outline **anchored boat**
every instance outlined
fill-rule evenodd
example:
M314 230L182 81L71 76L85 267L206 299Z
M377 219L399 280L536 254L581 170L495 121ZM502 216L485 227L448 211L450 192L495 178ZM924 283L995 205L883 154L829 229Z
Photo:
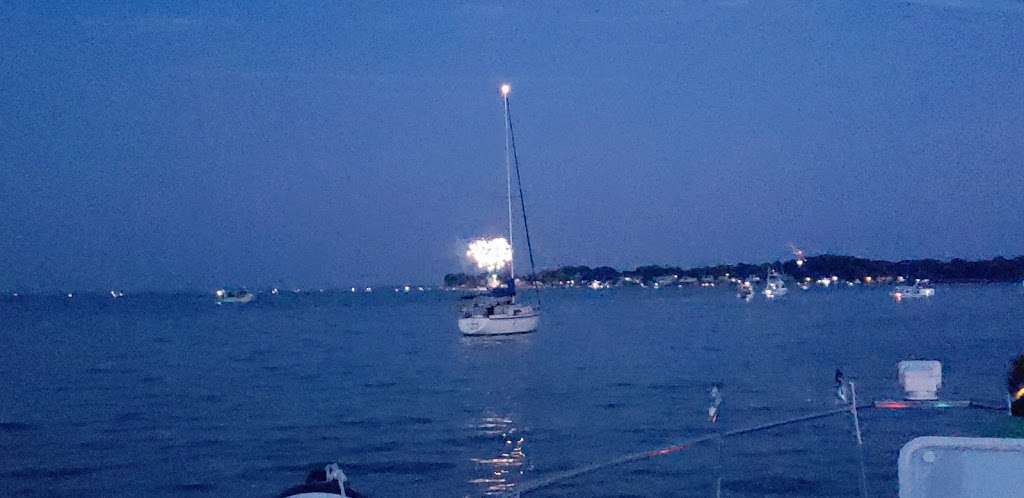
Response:
M897 286L889 295L898 300L908 298L921 298L934 296L935 292L934 288L929 285L929 280L917 280L913 286Z
M753 299L755 293L754 289L752 285L749 281L744 281L738 284L736 296L740 299L745 301L749 301Z
M458 325L462 334L479 336L527 333L535 331L539 327L540 313L539 306L519 302L516 287L513 239L513 219L512 174L514 169L532 273L536 273L526 214L526 210L513 129L510 112L509 97L512 88L507 84L503 84L501 90L504 105L505 125L505 159L507 184L508 244L511 255L509 259L509 274L503 287L496 288L488 294L474 296L472 304L461 309Z
M773 269L771 269L767 275L765 280L766 284L765 288L763 291L765 297L770 299L783 296L788 292L784 282L780 274Z
M473 304L464 308L458 323L460 331L466 335L500 335L526 333L533 332L538 328L540 316L539 309L529 304L518 303L514 300L516 293L514 279L509 279L504 288L496 289L489 294L473 297Z
M255 295L245 290L231 291L223 289L220 289L215 292L215 299L217 304L232 303L238 303L242 304L251 302L255 299Z

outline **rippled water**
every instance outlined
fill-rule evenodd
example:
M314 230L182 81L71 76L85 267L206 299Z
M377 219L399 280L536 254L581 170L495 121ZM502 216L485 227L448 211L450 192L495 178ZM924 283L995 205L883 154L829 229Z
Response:
M940 286L934 299L893 303L882 288L795 290L778 302L740 302L726 289L553 290L542 294L545 313L539 333L499 340L460 338L455 323L456 294L441 292L411 293L263 295L252 305L216 306L208 296L133 295L116 301L96 295L64 299L33 296L0 302L0 496L272 496L301 480L310 466L338 460L357 489L372 496L473 496L496 492L565 470L707 433L708 388L721 382L724 398L719 426L726 430L833 408L832 377L836 366L857 379L861 400L898 396L895 366L900 359L933 358L945 362L945 397L1002 403L1006 362L1024 349L1024 296L1018 286ZM710 496L720 476L724 496L859 496L860 467L849 418L842 416L725 440L720 455L715 444L699 445L668 456L611 468L556 484L527 496ZM1024 434L1019 420L977 409L939 412L862 412L867 484L871 496L896 496L896 458L900 445L919 434L1014 436Z

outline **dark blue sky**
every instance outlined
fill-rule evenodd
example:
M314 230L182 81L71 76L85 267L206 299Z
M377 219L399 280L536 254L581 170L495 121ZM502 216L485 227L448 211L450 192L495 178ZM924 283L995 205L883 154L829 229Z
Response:
M684 265L783 258L791 241L807 250L887 258L1017 255L1024 251L1024 4L1018 1L852 2L615 2L570 6L555 1L510 5L495 3L328 2L315 7L173 1L111 6L96 2L6 4L0 17L0 288L209 288L221 285L343 286L406 281L437 282L445 272L463 269L463 242L475 236L500 233L504 220L503 128L498 84L510 80L524 179L539 264Z

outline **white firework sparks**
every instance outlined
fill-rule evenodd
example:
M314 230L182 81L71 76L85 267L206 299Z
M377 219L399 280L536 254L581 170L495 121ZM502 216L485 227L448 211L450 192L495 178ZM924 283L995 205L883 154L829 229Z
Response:
M468 247L467 256L474 261L478 268L493 273L499 270L512 260L512 248L508 240L503 237L489 239L480 239L472 241Z
M788 243L793 255L796 257L796 263L798 267L802 267L805 263L807 258L804 251L796 246L792 243Z

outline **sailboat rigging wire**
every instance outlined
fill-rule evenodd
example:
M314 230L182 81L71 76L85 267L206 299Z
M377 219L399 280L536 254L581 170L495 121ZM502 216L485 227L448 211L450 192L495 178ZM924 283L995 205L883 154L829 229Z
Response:
M515 144L515 139L508 96L506 94L505 99L505 108L507 116L507 122L511 144L512 155L515 168L518 189L523 217L524 227L528 249L531 273L531 278L536 279L536 274L534 257L532 249L532 244L529 230L522 183L517 152ZM540 304L540 295L535 283L534 288L538 302L538 307Z
M507 93L504 97L505 125L506 130L505 139L505 154L507 198L508 224L508 240L514 251L512 208L511 171L509 151L510 145L510 140L515 140L511 136L511 123L509 111L509 102ZM510 267L510 278L514 285L515 273L515 262L514 257L509 261ZM514 293L511 299L515 299Z

